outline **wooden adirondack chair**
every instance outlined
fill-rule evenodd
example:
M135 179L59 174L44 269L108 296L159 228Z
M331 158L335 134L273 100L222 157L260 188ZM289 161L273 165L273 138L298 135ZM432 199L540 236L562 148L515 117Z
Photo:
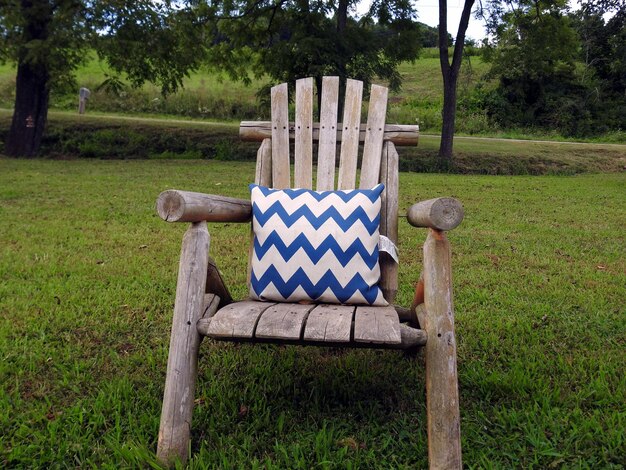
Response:
M455 199L439 198L417 203L408 210L407 219L412 226L430 228L424 247L424 269L415 290L415 299L411 308L393 307L397 286L397 265L390 255L380 252L381 288L390 306L310 305L253 301L234 302L209 254L209 235L206 222L249 222L252 218L250 201L226 197L171 190L162 193L157 200L158 214L168 222L191 222L182 244L157 454L162 463L171 464L177 459L185 461L188 455L199 345L203 336L218 340L407 349L425 346L428 431L430 468L461 468L460 426L449 244L444 232L457 226L463 218L462 206ZM357 188L357 153L360 142L364 142L359 187L370 188L381 182L385 184L382 200L380 233L396 243L398 224L398 156L394 145L416 145L418 127L385 125L387 88L372 85L366 126L360 124L363 83L355 80L347 80L342 123L338 121L339 78L324 76L319 124L313 121L313 80L309 78L296 81L295 123L288 122L288 84L272 87L271 122L241 122L241 138L261 142L257 156L256 183L273 188L291 188L289 143L295 140L294 187L312 189L313 159L313 141L318 143L316 190L331 190L335 188L336 149L339 141L341 148L337 189Z

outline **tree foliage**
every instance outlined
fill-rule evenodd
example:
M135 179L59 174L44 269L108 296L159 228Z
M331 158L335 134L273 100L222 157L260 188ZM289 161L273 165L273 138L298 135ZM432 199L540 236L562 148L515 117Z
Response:
M169 1L154 2L149 0L1 0L0 5L0 60L14 62L17 66L15 110L5 149L6 154L18 156L32 156L37 153L46 124L50 90L57 88L75 87L74 72L79 64L86 60L91 50L95 49L100 57L117 73L125 72L133 85L142 85L146 80L160 84L164 94L176 90L187 71L198 66L200 58L192 53L193 38L180 28L175 6ZM119 85L119 79L115 74L109 80Z
M188 5L189 18L203 17L205 22L205 50L207 62L217 69L228 73L232 79L249 80L251 75L261 76L267 75L274 81L292 82L297 78L312 76L319 80L325 75L337 75L344 80L347 76L363 80L368 85L375 76L387 80L392 88L397 89L402 81L396 67L400 62L416 58L420 45L420 30L415 20L415 12L408 0L375 0L366 14L360 17L356 14L357 0L343 0L336 2L316 0L238 0L227 2L198 2Z
M594 113L594 124L597 132L604 132L611 129L626 127L626 10L622 9L618 11L605 22L603 15L606 11L583 9L574 16L573 25L581 40L580 59L584 66L580 79L590 91L590 106Z
M485 105L490 117L504 127L537 127L556 130L566 135L586 135L624 127L626 118L624 84L625 79L624 56L626 49L624 22L625 12L621 9L606 24L601 14L614 7L616 2L612 0L598 0L587 4L577 13L570 12L566 0L521 0L506 3L495 0L489 4L487 20L493 40L485 50L485 57L492 64L489 76L498 80L498 87L494 92L486 95Z

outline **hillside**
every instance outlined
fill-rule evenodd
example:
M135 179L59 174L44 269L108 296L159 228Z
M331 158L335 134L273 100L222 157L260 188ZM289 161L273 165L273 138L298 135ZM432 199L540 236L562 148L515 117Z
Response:
M159 89L149 84L139 89L128 88L117 95L97 88L105 81L108 70L106 66L93 57L77 71L77 86L92 89L87 111L111 112L133 114L167 115L233 121L266 117L267 107L259 104L256 94L259 88L267 82L263 80L253 80L249 87L239 82L234 83L218 73L204 70L192 74L185 80L183 89L167 98L161 96ZM419 123L422 130L436 132L441 124L440 109L442 98L442 82L436 49L424 49L421 58L413 63L404 63L399 67L403 80L402 91L391 96L388 117L389 122L409 124ZM474 88L488 67L479 57L472 57L463 64L459 95L463 95ZM15 80L14 69L8 64L0 66L0 107L9 108L13 106ZM57 91L51 97L51 109L73 110L76 106L77 90L70 90L62 93ZM464 116L458 131L466 133L480 133L486 131L486 120L474 115L468 122L468 116Z

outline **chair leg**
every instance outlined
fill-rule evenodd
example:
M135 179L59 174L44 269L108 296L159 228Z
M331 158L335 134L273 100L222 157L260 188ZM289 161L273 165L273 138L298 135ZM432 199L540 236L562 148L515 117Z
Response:
M462 469L460 433L460 421L454 317L451 280L450 249L444 232L430 229L424 248L424 277L425 327L428 337L425 349L428 436L429 462L430 469Z
M172 326L167 370L157 449L157 458L163 465L170 466L177 460L184 462L188 459L192 413L193 409L199 345L202 339L196 328L196 324L203 312L208 260L209 236L206 222L192 223L183 238Z

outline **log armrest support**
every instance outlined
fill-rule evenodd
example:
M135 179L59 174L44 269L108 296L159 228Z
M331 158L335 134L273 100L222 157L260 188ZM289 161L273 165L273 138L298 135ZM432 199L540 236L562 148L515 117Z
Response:
M407 212L407 219L410 224L416 227L425 227L443 231L448 231L453 229L461 223L464 217L464 212L463 207L459 201L453 198L444 197L418 202L410 207Z
M177 190L167 190L160 194L156 202L156 209L159 216L164 220L170 222L198 222L202 221L213 222L247 222L251 220L252 214L251 201L236 198Z

